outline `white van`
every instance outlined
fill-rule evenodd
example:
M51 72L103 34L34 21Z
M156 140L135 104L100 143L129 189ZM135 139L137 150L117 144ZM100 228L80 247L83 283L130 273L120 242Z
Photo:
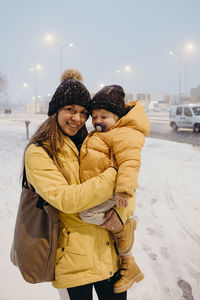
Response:
M171 107L169 116L170 120L170 125L175 132L178 128L191 128L196 132L200 132L200 104L181 104L179 105L175 105Z
M149 110L152 111L156 112L160 112L160 106L159 102L155 101L151 101L149 104Z

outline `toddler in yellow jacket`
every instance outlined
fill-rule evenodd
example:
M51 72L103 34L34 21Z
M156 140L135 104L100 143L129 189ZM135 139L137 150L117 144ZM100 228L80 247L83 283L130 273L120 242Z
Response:
M105 87L95 94L91 102L90 112L92 117L92 122L95 130L91 132L85 140L81 148L80 157L80 176L82 182L91 178L102 172L109 167L109 153L112 148L118 164L118 173L114 197L95 207L79 213L81 219L85 222L100 225L105 222L105 213L112 208L116 211L123 224L121 232L116 232L114 227L111 231L115 239L117 247L121 260L120 278L114 285L114 293L122 293L131 287L133 283L142 280L144 276L135 262L131 252L134 240L134 232L136 228L136 220L131 217L135 209L135 192L138 186L138 174L140 167L140 156L141 150L144 144L145 136L147 136L150 130L150 124L143 107L140 101L134 101L125 106L124 98L125 94L121 86L115 85ZM128 205L129 209L125 209Z

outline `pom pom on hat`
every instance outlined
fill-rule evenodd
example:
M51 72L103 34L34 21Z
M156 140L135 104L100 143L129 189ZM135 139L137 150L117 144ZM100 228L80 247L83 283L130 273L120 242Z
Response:
M83 82L83 77L79 70L71 68L65 70L64 71L61 76L61 82L65 80L66 79L75 79L81 82Z

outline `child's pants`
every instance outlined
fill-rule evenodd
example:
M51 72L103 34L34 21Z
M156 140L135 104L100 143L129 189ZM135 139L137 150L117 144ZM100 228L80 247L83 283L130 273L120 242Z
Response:
M105 213L106 212L114 206L115 206L116 202L115 197L112 198L104 202L97 206L93 207L89 209L79 213L80 218L84 221L88 223L99 225L102 225L106 220L104 219Z

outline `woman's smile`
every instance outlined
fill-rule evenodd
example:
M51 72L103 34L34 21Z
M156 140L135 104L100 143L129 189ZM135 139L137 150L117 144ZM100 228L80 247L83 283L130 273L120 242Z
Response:
M75 105L69 105L62 107L58 112L58 123L62 131L66 134L70 136L74 136L84 125L86 121L88 116L88 112L87 111L83 106Z

